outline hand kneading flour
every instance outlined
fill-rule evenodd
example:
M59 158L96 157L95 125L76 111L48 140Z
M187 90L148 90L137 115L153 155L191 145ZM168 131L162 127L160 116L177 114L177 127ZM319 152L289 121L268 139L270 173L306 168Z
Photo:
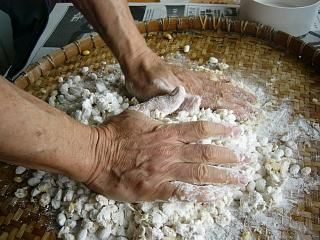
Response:
M311 168L300 166L296 158L298 153L297 142L298 136L311 140L319 140L320 125L312 124L300 117L289 122L291 107L285 104L273 112L262 109L258 120L238 123L232 111L223 109L215 111L208 109L198 109L192 112L181 111L166 117L158 111L154 111L151 116L167 123L185 122L203 120L237 126L242 129L242 133L238 138L216 139L204 139L198 142L204 144L212 144L229 147L239 153L245 154L253 161L245 166L234 167L235 171L245 172L251 179L250 183L243 189L233 186L201 186L215 202L197 203L193 201L194 185L174 182L190 195L184 203L173 199L169 202L129 204L114 201L92 192L82 184L61 176L35 170L28 182L29 187L18 189L15 194L17 198L24 198L31 195L31 201L38 201L40 205L55 213L57 223L60 227L59 237L63 239L172 239L253 239L254 234L266 234L266 229L272 239L280 239L282 229L290 228L298 239L299 232L307 231L302 223L291 221L289 212L302 197L291 193L311 190L319 184L319 177L310 176ZM84 124L99 125L112 116L119 114L130 106L138 104L136 99L126 97L124 78L118 65L108 65L103 61L99 70L92 72L89 67L83 67L78 74L67 78L59 77L59 89L52 92L48 100L49 104L67 113ZM192 68L204 71L211 71L218 75L227 70L228 66L212 56L205 66L197 67L193 64ZM258 97L260 102L265 101L264 107L270 105L262 89L255 86L250 88ZM174 63L191 64L182 55L176 54L168 56L167 60ZM23 174L26 169L17 166L16 175ZM234 84L244 85L236 82Z

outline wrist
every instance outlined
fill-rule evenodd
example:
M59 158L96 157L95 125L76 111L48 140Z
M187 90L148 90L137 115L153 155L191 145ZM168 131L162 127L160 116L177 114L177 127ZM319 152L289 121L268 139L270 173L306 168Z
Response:
M163 60L153 52L150 50L148 50L139 55L135 58L128 58L126 64L121 66L125 77L125 82L126 88L129 94L136 97L140 101L145 101L155 96L164 94L167 92L163 92L155 82L155 80L159 80L161 77L166 76L166 73L162 71L167 68L163 68Z
M95 159L96 153L96 148L98 144L99 140L99 135L95 127L89 126L73 121L72 126L69 126L70 134L64 137L64 142L71 142L70 146L66 143L61 146L62 150L61 152L62 154L61 158L63 163L61 173L77 181L85 183L89 177L93 170L97 164Z
M139 45L141 46L136 46L134 47L129 45L131 44L127 43L125 49L127 50L119 55L118 60L123 71L125 75L128 75L133 73L138 70L143 70L148 64L152 63L157 56L148 46L144 44L145 43Z
M135 53L128 55L121 60L119 62L125 76L129 76L131 78L135 76L139 75L144 72L149 71L152 67L153 66L158 64L160 59L150 48L146 47L147 48L142 48L136 51Z
M89 156L86 160L84 165L85 171L83 172L81 181L88 185L89 185L93 182L103 173L109 172L111 168L112 148L111 134L107 127L90 127L90 137L88 143L88 150Z
M68 133L63 136L64 139L61 144L61 148L57 157L61 163L59 167L62 174L80 182L84 182L88 176L90 167L92 165L94 153L93 154L94 145L96 141L96 135L94 134L93 127L87 126L72 120L72 124L66 124Z

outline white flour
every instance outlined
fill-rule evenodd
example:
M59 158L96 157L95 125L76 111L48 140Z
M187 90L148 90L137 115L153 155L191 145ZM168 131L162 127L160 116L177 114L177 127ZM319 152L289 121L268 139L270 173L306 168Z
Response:
M31 201L39 201L40 205L56 211L58 223L61 227L59 237L66 239L223 239L253 239L253 233L270 234L271 239L280 239L281 230L289 227L296 231L296 238L301 231L308 231L301 223L291 221L289 213L292 208L303 196L303 191L309 191L319 183L319 178L308 175L302 178L301 172L308 173L308 169L300 170L297 160L297 138L315 139L320 140L319 125L313 125L301 117L289 122L292 110L288 104L283 104L277 111L271 112L263 111L260 118L251 122L239 123L231 111L225 110L213 111L209 109L199 109L191 113L183 111L164 118L161 112L155 112L152 116L167 123L203 120L237 126L244 131L238 138L216 139L204 139L198 143L221 145L233 149L238 153L246 153L253 161L247 166L233 167L235 172L246 172L252 180L244 190L234 186L203 186L210 196L216 198L216 202L208 203L182 202L150 203L128 204L109 200L92 192L81 183L77 183L65 177L39 171L35 171L32 178L28 181L29 187L17 190L16 197L23 198L31 192ZM101 63L100 71L92 72L86 67L79 70L79 74L65 79L60 79L59 91L53 91L49 100L50 105L55 106L85 124L97 125L112 116L120 113L129 107L138 103L135 98L127 98L122 74L119 65L108 65ZM205 70L211 68L218 75L223 73L219 69L226 70L227 66L212 58L205 66L199 68L179 54L168 56L168 61L182 64L190 68ZM260 87L250 87L265 105L269 105L268 98ZM186 200L193 201L194 185L175 182L191 194ZM21 175L25 169L18 166L16 173ZM300 189L301 195L295 195Z

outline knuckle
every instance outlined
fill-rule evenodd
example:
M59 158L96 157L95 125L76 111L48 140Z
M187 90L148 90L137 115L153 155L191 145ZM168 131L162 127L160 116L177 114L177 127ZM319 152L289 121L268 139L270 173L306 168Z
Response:
M222 148L221 147L220 151L218 151L217 157L219 157L221 159L226 159L224 160L228 163L237 162L238 160L238 159L233 151L228 148L224 148L226 147Z
M233 151L232 151L228 148L224 147L220 147L220 148L216 150L215 154L216 158L221 160L226 163L231 163L235 161L233 160L235 160Z
M157 149L156 153L158 157L159 156L162 159L166 159L172 155L175 151L172 147L165 146L161 146Z
M153 131L158 132L156 131L163 132L161 131L166 131L167 127L166 125L158 124L160 125L156 125L153 129Z
M140 180L136 180L135 189L137 193L143 192L147 189L147 185L148 185L146 181L142 179L138 179Z
M205 162L209 162L212 158L213 152L211 148L207 146L202 146L202 160Z
M163 200L167 200L173 197L175 197L175 189L174 187L170 187L166 184L168 183L163 183L159 185L156 190L156 194L155 194L159 199Z
M158 177L163 176L164 173L167 172L168 169L170 165L170 162L166 160L168 158L165 156L160 157L162 158L155 158L154 160L148 161L143 167L143 171L146 173L143 175L147 176L151 180Z
M196 126L196 130L195 128L197 135L197 136L202 137L202 136L206 136L208 133L210 129L210 124L207 122L203 121L199 121Z
M186 193L182 188L178 186L179 187L177 187L172 190L171 197L173 197L181 201L185 200L187 194Z
M158 139L164 139L171 138L174 133L174 132L168 125L164 125L160 124L156 126L155 126L153 130L156 134Z
M198 184L203 184L207 182L209 178L209 173L208 166L204 164L200 164L195 167L194 168L194 178L195 182L200 183Z
M154 176L159 170L158 166L155 164L149 164L146 169L149 176Z
M235 155L235 153L229 150L225 153L227 161L230 162L240 162L240 158Z
M224 156L223 151L224 147L219 146L215 146L214 154L216 159L222 159L220 158Z

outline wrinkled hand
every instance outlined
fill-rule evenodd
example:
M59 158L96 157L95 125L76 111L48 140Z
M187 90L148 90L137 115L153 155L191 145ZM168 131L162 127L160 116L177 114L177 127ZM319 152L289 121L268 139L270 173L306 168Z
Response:
M127 66L125 70L126 80L126 86L129 92L140 100L144 101L153 97L171 92L177 86L184 86L188 94L184 103L182 104L181 109L188 109L194 107L199 107L200 103L202 107L217 109L221 108L233 110L240 119L245 119L253 115L255 111L251 104L256 101L256 97L240 88L234 86L226 80L216 81L210 80L210 74L203 72L196 72L173 65L167 64L160 58L153 53L147 51L145 54L140 56L140 60L135 60L133 64Z
M216 196L211 199L204 195L208 193L208 189L191 193L171 181L178 181L195 184L224 184L245 185L249 181L245 176L231 169L212 166L216 164L239 164L247 162L246 158L226 148L210 145L190 144L198 140L214 136L233 136L239 134L240 129L202 121L179 124L167 124L151 119L141 112L148 113L157 105L168 113L175 110L183 100L185 92L183 88L179 87L168 96L161 96L151 103L149 102L143 103L134 108L139 111L128 110L119 115L114 117L103 126L95 129L99 139L95 146L95 160L86 184L92 189L113 199L130 202L160 200L166 200L172 197L184 200L188 199L188 193L193 195L192 200L214 201ZM176 106L165 110L163 105L169 102ZM217 191L221 196L221 187Z
M137 29L135 25L126 1L107 1L93 0L87 1L73 0L73 2L100 34L118 60L126 77L126 85L129 92L140 100L144 101L156 96L170 93L176 86L183 86L186 90L188 94L180 109L190 109L199 107L202 99L202 106L215 109L220 108L225 108L233 110L237 114L240 119L246 119L251 117L255 111L251 105L255 101L255 97L239 88L235 87L226 81L211 81L209 74L201 72L195 72L166 63L148 48L143 38Z

